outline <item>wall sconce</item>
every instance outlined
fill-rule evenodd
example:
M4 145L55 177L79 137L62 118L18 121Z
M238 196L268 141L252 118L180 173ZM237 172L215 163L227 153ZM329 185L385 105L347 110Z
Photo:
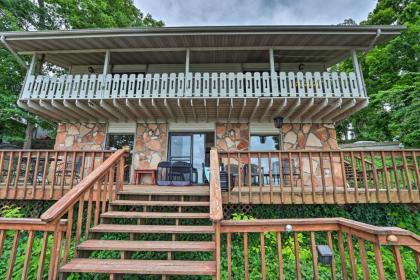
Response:
M316 246L318 254L318 259L321 264L327 265L331 265L332 261L332 252L328 245L318 245Z
M266 136L260 136L260 142L261 144L265 144L266 142Z
M276 117L272 120L274 120L274 123L275 127L279 129L282 128L283 124L283 117Z

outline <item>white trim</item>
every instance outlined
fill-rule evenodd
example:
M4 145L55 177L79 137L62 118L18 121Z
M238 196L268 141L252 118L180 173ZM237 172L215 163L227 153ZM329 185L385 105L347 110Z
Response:
M170 122L169 125L169 132L214 132L215 130L215 122L193 122L189 123L183 122Z
M265 134L269 135L273 134L274 135L278 135L279 133L279 129L274 126L274 121L270 122L252 122L249 124L249 128L250 134Z
M136 123L134 122L110 122L108 125L108 133L126 133L135 134L136 132Z

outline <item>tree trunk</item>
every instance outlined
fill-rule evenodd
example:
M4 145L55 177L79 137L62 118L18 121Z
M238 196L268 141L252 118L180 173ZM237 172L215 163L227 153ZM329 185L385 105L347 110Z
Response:
M34 132L34 127L32 123L28 122L26 127L25 136L25 140L23 145L23 149L31 149L32 140L33 130Z

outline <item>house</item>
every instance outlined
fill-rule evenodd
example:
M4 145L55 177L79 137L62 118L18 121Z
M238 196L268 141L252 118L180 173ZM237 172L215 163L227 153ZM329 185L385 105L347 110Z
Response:
M309 231L337 231L342 244L342 233L371 241L380 240L373 245L408 245L408 233L396 230L391 232L341 219L305 221L307 228L299 227L299 222L266 221L244 222L223 221L223 205L272 204L415 203L420 201L419 186L418 150L340 150L337 141L335 125L366 106L369 101L357 55L397 36L404 29L399 26L231 26L227 27L179 27L22 32L9 32L2 35L2 43L17 56L32 56L18 104L21 108L58 123L55 149L51 151L14 151L2 153L0 161L4 185L0 192L3 198L59 200L36 222L37 228L53 234L56 241L49 271L51 279L59 273L86 272L108 273L112 276L128 273L173 275L208 274L220 278L220 236L227 234L228 266L231 274L230 233L261 232L262 245L265 231L288 232ZM214 251L215 260L193 263L172 260L174 251ZM152 263L130 262L131 252L154 250L168 252L169 260ZM150 219L174 219L176 224L170 226L146 225L114 225L109 221L124 218L137 220ZM103 262L82 257L90 255L86 252L104 249L122 251L121 260ZM137 234L166 233L172 235L171 243L132 243ZM187 249L175 236L182 234L213 234L214 242L189 244ZM95 242L102 233L127 232L132 240L125 243ZM40 61L53 64L61 75L36 73ZM184 226L180 219L204 219L213 220L213 226ZM334 66L346 59L351 59L353 67L350 71L337 72ZM147 212L148 207L161 207L169 206L178 207L175 213ZM183 213L182 208L189 206L210 207L205 213ZM78 257L67 263L71 241L77 244ZM70 226L76 222L74 206L80 202L74 242ZM189 187L157 186L155 176L160 183L175 184L188 182ZM115 210L125 206L144 207L144 212ZM61 265L59 245L65 236L65 251ZM299 242L295 233L295 255L299 264ZM87 221L81 220L85 198L87 202ZM85 242L81 242L82 226L86 221ZM174 174L175 163L183 163L183 169ZM315 241L311 235L311 251L315 259ZM379 279L383 278L383 268L378 260ZM127 156L124 146L129 146L132 153ZM376 257L381 256L376 246ZM395 261L401 267L401 258ZM300 267L295 265L300 276ZM265 264L262 269L265 278Z

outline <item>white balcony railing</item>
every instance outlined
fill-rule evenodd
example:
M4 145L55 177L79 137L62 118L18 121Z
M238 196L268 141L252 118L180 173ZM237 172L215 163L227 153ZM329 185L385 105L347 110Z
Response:
M40 76L28 76L21 95L21 100L34 99L47 99L51 100L60 99L108 99L131 98L178 98L189 97L200 98L271 97L324 97L365 98L363 88L354 73L322 72L307 73L281 72L271 75L267 72L261 73L194 73L148 74L98 75L94 74L88 75L65 75L58 77Z

